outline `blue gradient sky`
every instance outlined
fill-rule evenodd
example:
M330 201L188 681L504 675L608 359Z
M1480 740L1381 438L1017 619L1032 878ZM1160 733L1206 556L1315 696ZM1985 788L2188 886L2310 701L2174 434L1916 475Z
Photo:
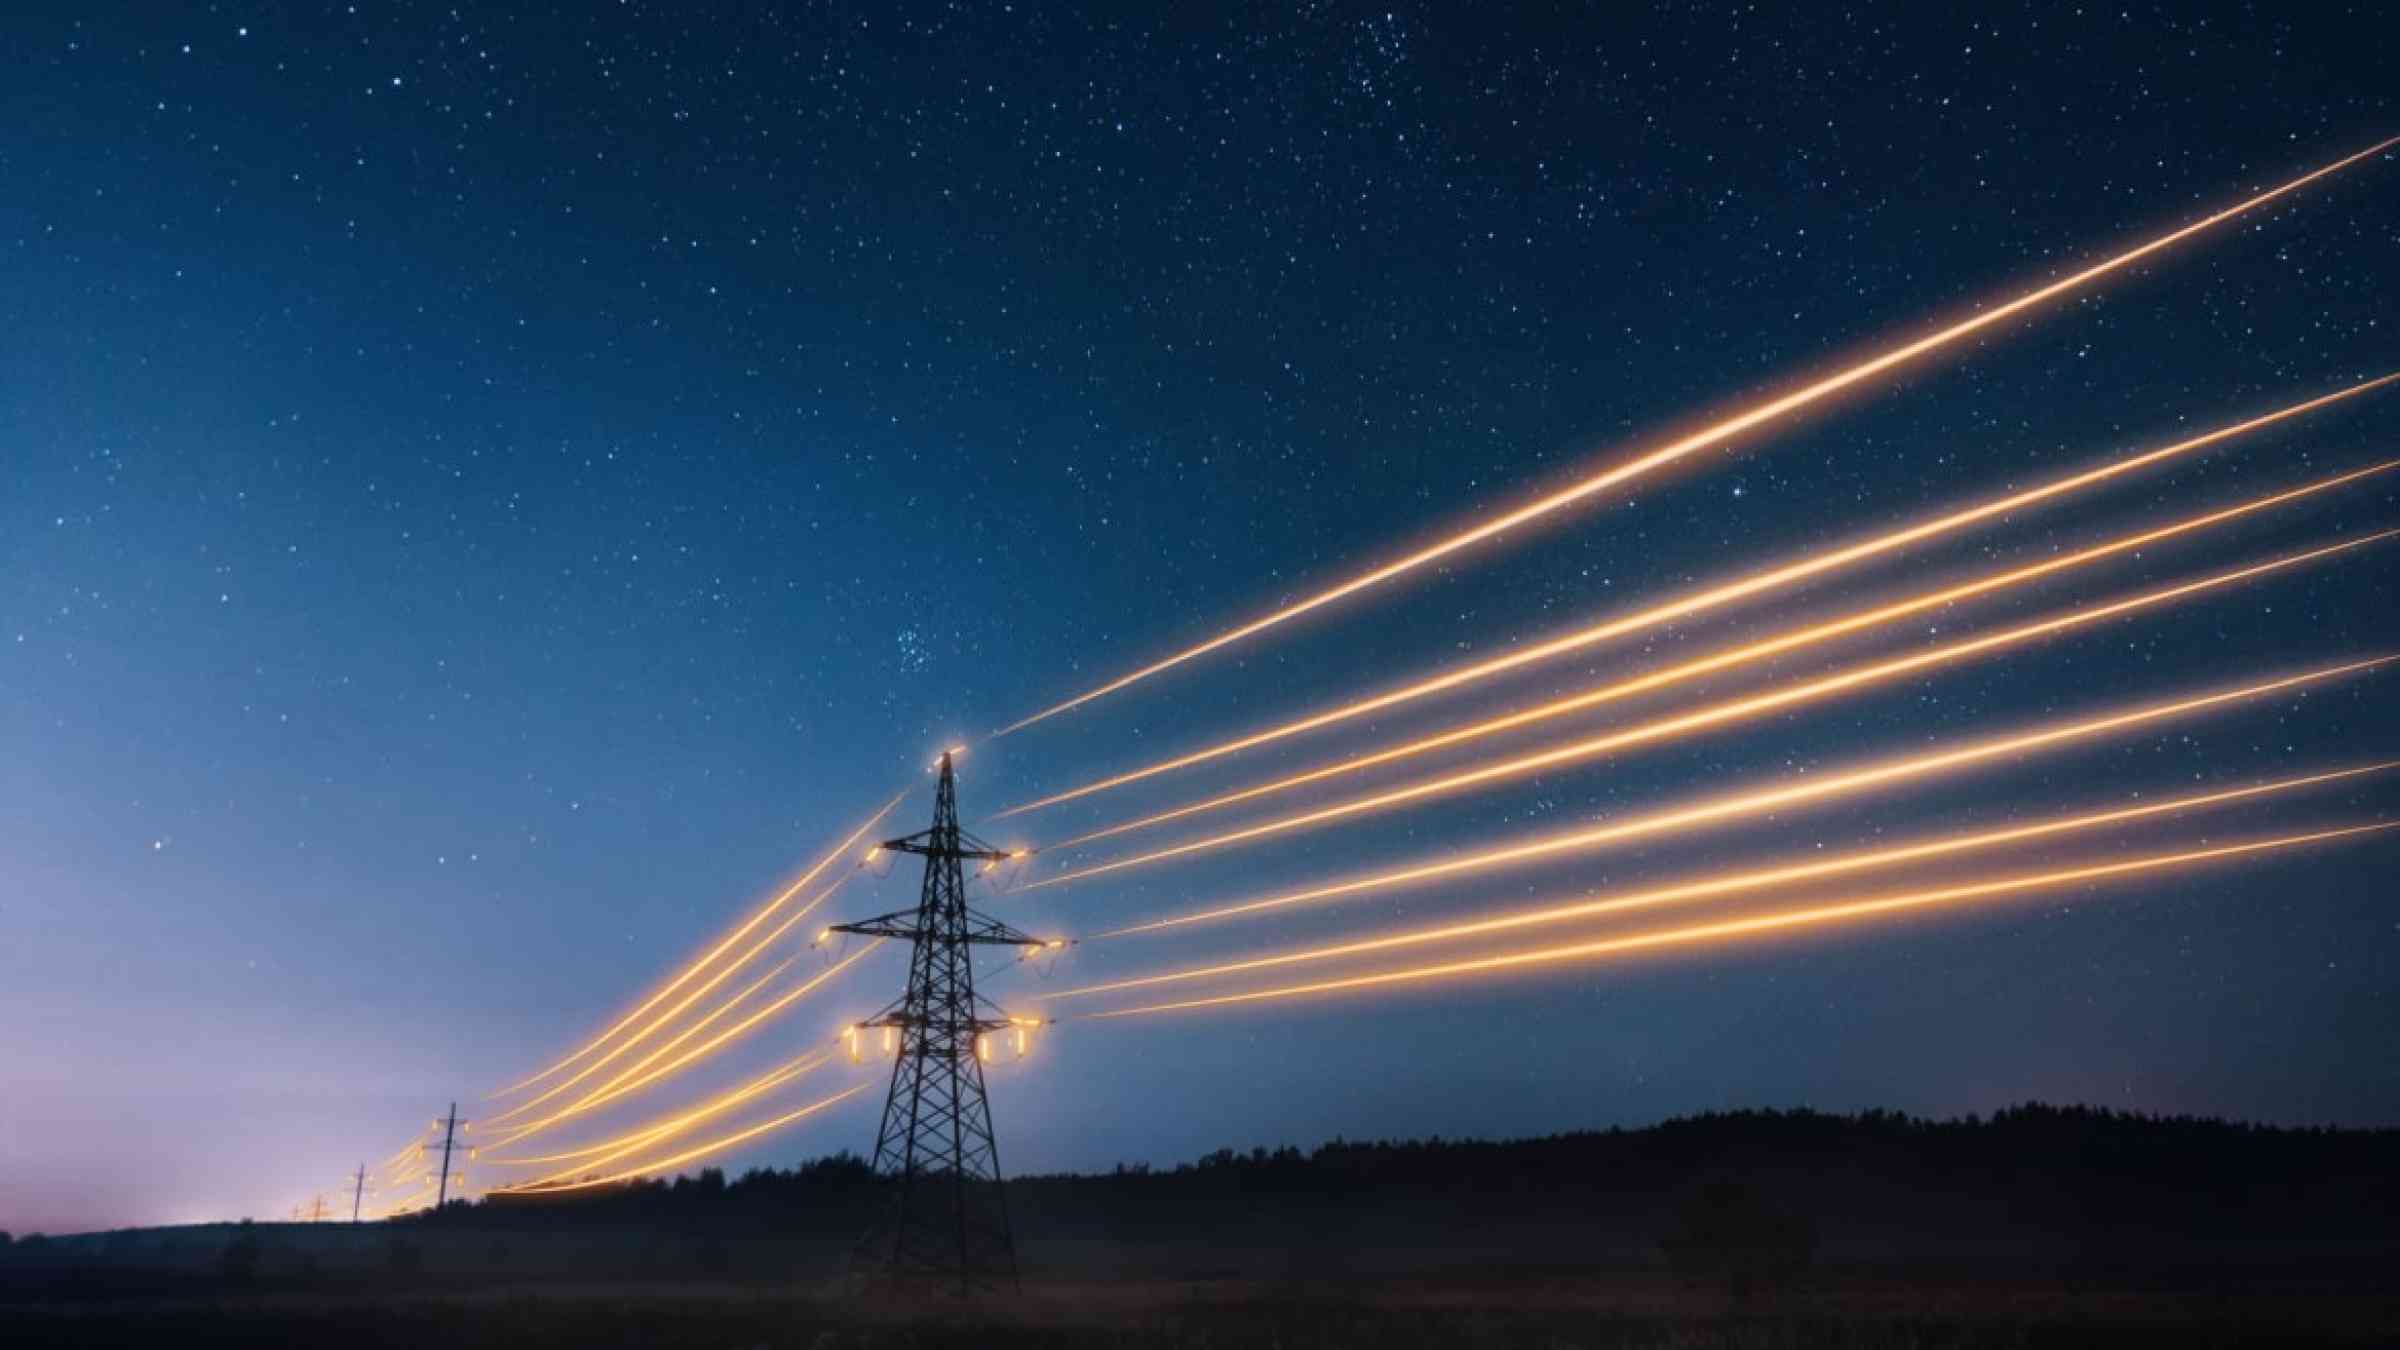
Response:
M1519 24L1416 8L1203 11L1169 23L1076 12L646 7L485 13L361 6L35 12L0 41L0 710L0 1226L23 1232L285 1212L440 1112L548 1061L905 785L892 834L921 826L929 755L1548 482L1636 437L2395 130L2400 107L2335 8L2289 21L2234 7L1944 17L1874 6L1836 22L1698 10L1632 22L1604 7ZM2029 1098L2277 1120L2391 1123L2400 1088L2361 1066L2398 1030L2390 842L1855 931L1355 1000L1060 1028L994 1075L1004 1163L1044 1171L1334 1135L1537 1134L1737 1105L1975 1111ZM1677 588L2393 368L2400 166L2386 158L1892 384L969 757L960 786L970 822L1003 805ZM1024 928L1066 933L2046 717L2353 655L2394 638L2388 547L2187 608L1681 746L1120 880L988 899ZM1011 1006L1065 983L1685 870L2400 753L2390 675L1916 790L1494 879L1014 968L989 984ZM1027 844L1642 663L2393 454L2389 395L1829 584L1249 760L985 830ZM2394 521L2395 486L2384 480L1941 622L1946 634ZM791 1054L898 991L887 952L712 1070L711 1085ZM2139 833L2143 845L2388 814L2392 789L2376 782ZM727 1159L736 1167L872 1146L874 1092ZM916 879L902 870L846 890L845 915L908 904ZM1794 674L1925 640L1923 630L1777 668ZM694 1082L611 1121L697 1097Z

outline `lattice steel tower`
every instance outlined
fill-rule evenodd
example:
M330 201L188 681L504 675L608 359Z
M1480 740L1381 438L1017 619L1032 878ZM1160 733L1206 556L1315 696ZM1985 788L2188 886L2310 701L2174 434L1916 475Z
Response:
M883 849L924 855L926 862L920 901L915 909L835 927L833 931L906 940L913 944L908 988L899 1000L861 1026L897 1029L897 1053L874 1158L875 1172L890 1181L896 1194L887 1220L868 1234L857 1255L861 1273L885 1279L955 1281L961 1291L1018 1278L983 1072L987 1039L1017 1023L975 992L972 953L976 945L1039 947L1039 941L977 913L966 905L964 860L1002 861L1011 856L963 833L958 822L951 755L940 760L932 828L882 845Z

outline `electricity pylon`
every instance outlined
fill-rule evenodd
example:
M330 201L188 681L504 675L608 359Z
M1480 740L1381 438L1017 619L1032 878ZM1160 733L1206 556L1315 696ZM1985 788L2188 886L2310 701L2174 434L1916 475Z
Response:
M452 1102L446 1119L435 1120L434 1124L444 1130L441 1172L437 1187L437 1198L434 1210L438 1213L446 1202L447 1189L454 1176L451 1166L454 1145L458 1131L463 1122L456 1116L456 1103ZM463 1188L464 1172L455 1174Z
M979 945L1039 948L1040 941L977 913L967 906L962 862L970 858L998 863L1012 856L964 833L959 826L951 754L941 756L932 828L879 846L884 850L921 854L926 862L920 901L915 909L835 927L833 931L910 941L913 950L907 989L900 999L860 1026L896 1028L899 1042L874 1158L875 1172L891 1182L894 1195L888 1219L863 1240L855 1263L865 1275L900 1281L954 1281L961 1292L1018 1277L982 1066L992 1035L1018 1023L975 992L972 950Z

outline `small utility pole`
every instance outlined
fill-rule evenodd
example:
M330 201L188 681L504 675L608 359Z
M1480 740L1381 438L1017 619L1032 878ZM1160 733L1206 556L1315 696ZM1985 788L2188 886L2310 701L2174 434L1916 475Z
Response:
M451 1163L456 1134L461 1123L456 1114L456 1104L454 1100L445 1120L438 1122L444 1129L442 1164L441 1174L437 1183L437 1199L435 1207L436 1212L446 1203L447 1187L451 1179Z
M351 1222L355 1224L359 1222L364 1180L366 1175L366 1168L362 1161L354 1177L354 1188L353 1211Z

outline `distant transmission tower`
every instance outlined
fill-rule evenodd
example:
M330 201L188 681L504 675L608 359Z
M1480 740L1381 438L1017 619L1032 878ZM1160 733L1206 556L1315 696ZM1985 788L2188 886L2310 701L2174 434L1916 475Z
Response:
M354 1193L351 1221L354 1225L359 1222L364 1183L367 1173L366 1165L362 1162L354 1176Z
M976 945L1039 947L1039 941L975 912L965 902L964 860L1002 861L1011 856L965 834L959 826L951 754L941 757L932 828L882 845L881 849L920 854L927 860L917 908L833 928L844 933L906 940L913 944L909 980L904 996L861 1026L897 1029L899 1044L874 1158L875 1172L892 1183L895 1195L888 1219L866 1236L857 1261L865 1274L898 1281L954 1281L961 1291L1018 1278L982 1066L993 1035L1018 1024L975 992L972 950Z
M434 1209L437 1213L446 1202L447 1188L453 1178L452 1167L452 1156L457 1133L463 1123L456 1115L456 1103L452 1102L446 1119L435 1120L435 1125L443 1129L442 1160L440 1177L437 1186L437 1199ZM457 1178L463 1182L463 1172Z

